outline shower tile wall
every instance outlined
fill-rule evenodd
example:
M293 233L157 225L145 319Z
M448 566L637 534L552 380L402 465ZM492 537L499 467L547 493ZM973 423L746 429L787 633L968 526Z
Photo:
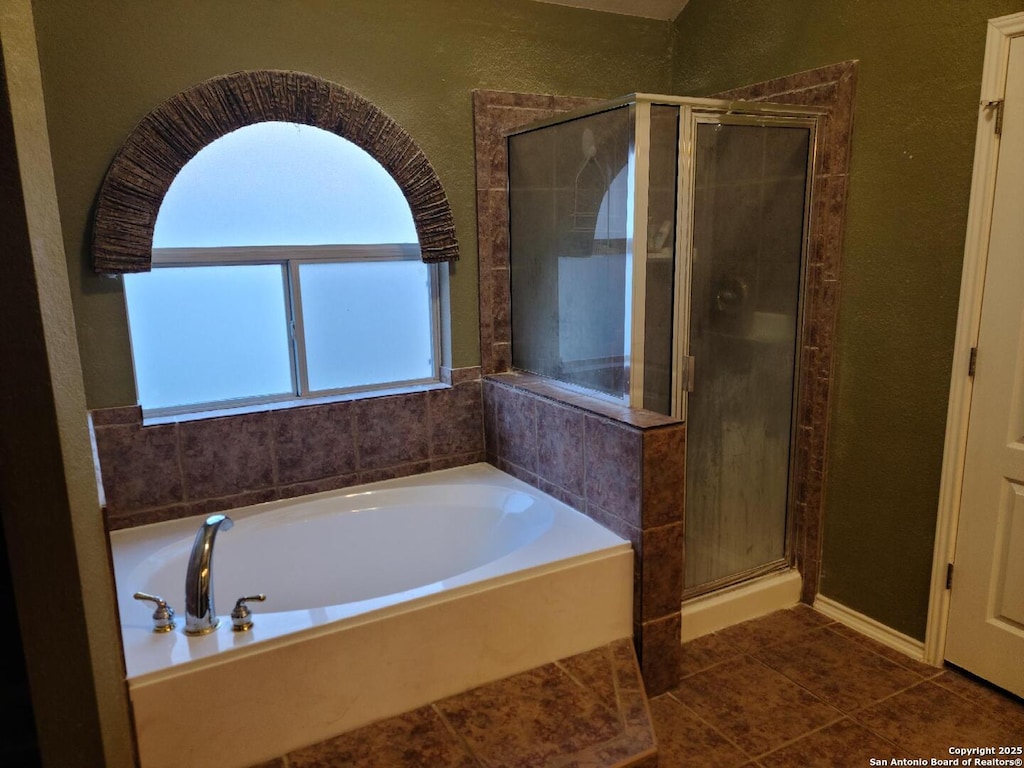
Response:
M813 176L812 222L804 296L804 329L799 350L800 377L798 385L794 463L795 496L789 508L794 518L794 555L803 580L802 600L810 604L817 593L820 570L827 439L835 344L834 330L838 308L849 164L853 124L857 61L848 61L716 94L716 98L787 103L828 108Z
M96 409L90 415L107 524L110 530L228 509L483 461L483 411L479 367L442 372L451 387L407 394L361 399L143 427L139 407Z
M634 580L634 637L648 693L655 695L677 685L680 644L680 592L682 587L683 489L685 426L679 421L648 411L632 410L582 395L566 396L565 391L541 377L523 373L504 373L484 378L484 414L487 460L499 468L548 493L593 518L632 543L635 555Z

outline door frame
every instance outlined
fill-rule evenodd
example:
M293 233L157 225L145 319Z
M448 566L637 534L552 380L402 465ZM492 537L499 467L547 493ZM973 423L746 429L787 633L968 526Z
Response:
M947 588L947 569L953 561L959 519L968 428L974 380L969 373L972 351L977 345L984 287L1000 139L995 130L997 110L986 106L986 102L1001 100L1005 93L1007 65L1011 39L1024 35L1024 12L989 20L981 85L974 160L957 323L953 355L938 509L924 655L925 662L938 666L944 662L950 598L950 592Z

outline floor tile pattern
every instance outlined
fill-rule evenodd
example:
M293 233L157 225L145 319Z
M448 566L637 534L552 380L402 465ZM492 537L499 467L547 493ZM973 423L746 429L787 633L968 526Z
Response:
M950 760L949 747L1024 745L1024 701L957 670L932 667L878 643L802 605L712 633L682 645L680 686L651 700L661 768L746 768L753 765L762 768L855 768L872 765L871 759L898 766L897 760Z
M437 701L413 711L354 730L324 742L306 747L252 768L502 768L652 768L656 767L655 739L645 691L631 639L626 639Z
M949 748L1024 745L1024 701L955 669L932 667L878 643L802 605L700 637L682 645L679 687L648 701L631 640L624 640L469 691L294 752L254 768L621 768L856 768L874 765L939 765L931 759L950 760Z

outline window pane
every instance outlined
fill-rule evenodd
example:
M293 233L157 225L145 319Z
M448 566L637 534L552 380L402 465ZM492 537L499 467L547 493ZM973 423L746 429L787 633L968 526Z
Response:
M385 262L305 263L299 266L300 286L309 387L313 392L435 377L433 350L428 266L417 260Z
M163 200L155 226L154 247L207 247L253 245L292 245L414 243L418 241L411 211L400 187L378 161L355 144L335 134L312 126L280 122L266 122L242 127L206 145L178 173Z
M140 405L148 409L227 400L242 397L266 396L293 393L282 265L259 265L158 268L149 273L126 275L124 281Z

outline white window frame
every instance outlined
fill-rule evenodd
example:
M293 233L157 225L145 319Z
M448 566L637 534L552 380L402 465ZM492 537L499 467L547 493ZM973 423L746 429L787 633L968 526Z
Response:
M334 399L357 394L407 390L440 383L441 338L439 274L437 264L427 263L431 334L432 377L326 390L310 391L302 315L301 283L298 274L300 265L314 263L384 262L422 260L418 243L399 244L320 245L310 246L245 246L177 248L153 248L152 268L246 265L280 265L282 272L291 367L292 391L281 395L245 397L182 405L143 409L143 416L147 419L181 416L251 406L293 402L301 406L325 398Z

